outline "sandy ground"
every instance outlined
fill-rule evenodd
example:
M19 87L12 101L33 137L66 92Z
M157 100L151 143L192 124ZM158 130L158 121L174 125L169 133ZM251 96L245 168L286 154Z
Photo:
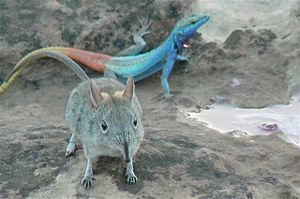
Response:
M35 49L48 46L62 45L103 52L113 55L131 44L130 33L138 28L137 15L152 14L153 23L151 27L152 33L146 37L150 49L159 44L167 35L176 21L189 12L201 12L212 16L211 21L203 27L191 42L191 48L186 51L192 56L189 63L176 65L169 81L175 97L168 100L160 100L161 90L158 73L136 84L136 92L142 104L144 113L145 138L134 161L138 184L131 186L127 185L123 177L125 165L121 159L102 157L93 165L96 181L95 187L89 191L84 190L80 183L84 173L85 159L81 147L74 158L65 159L64 152L69 135L68 128L64 118L64 109L70 92L78 84L79 79L63 65L50 59L37 62L22 74L11 88L0 97L0 198L89 198L248 198L300 198L300 152L298 148L285 142L280 138L281 132L277 132L267 136L244 136L237 138L229 134L221 134L195 121L186 118L179 110L196 112L223 97L232 104L241 107L263 107L274 104L288 104L290 95L299 87L299 36L300 6L299 1L282 2L278 1L225 1L164 1L129 1L125 4L115 1L52 1L44 3L33 1L20 2L7 0L0 3L0 79L4 79L14 65L22 56ZM232 87L232 81L237 78L242 82L238 87ZM90 76L95 77L100 75L86 69Z

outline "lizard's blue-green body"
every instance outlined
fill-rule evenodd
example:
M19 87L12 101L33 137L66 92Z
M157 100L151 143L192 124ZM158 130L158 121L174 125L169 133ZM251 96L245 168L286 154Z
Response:
M146 77L151 75L156 72L162 70L161 81L162 85L164 89L164 95L170 95L170 90L167 79L172 71L175 61L178 60L178 61L187 60L182 56L178 55L178 52L183 48L185 43L191 38L198 28L205 24L209 20L209 16L200 17L194 14L180 20L176 25L172 31L167 39L158 47L148 52L142 54L130 56L118 57L113 57L110 61L106 63L106 67L117 75L117 77L124 80L128 78L128 76L133 76L135 81L138 81Z
M142 25L141 30L136 34L134 34L134 40L136 45L123 51L118 56L111 56L99 53L91 52L73 48L57 47L51 47L39 49L32 52L20 60L6 79L0 86L0 94L6 90L12 83L23 69L31 63L41 58L47 57L51 57L64 63L73 69L78 75L84 79L85 74L76 63L71 60L72 59L81 63L99 72L103 72L106 76L116 78L123 82L130 76L132 76L136 82L147 77L158 71L162 70L161 81L164 91L164 96L171 96L170 89L168 82L168 78L173 69L175 61L188 61L185 57L178 54L186 45L186 42L190 39L197 30L199 28L209 20L208 16L201 17L195 14L193 14L185 18L184 18L177 22L174 28L166 40L159 46L151 51L139 54L145 46L145 42L142 37L144 35L148 33L147 29L151 23L147 23L148 20L144 23L140 21Z

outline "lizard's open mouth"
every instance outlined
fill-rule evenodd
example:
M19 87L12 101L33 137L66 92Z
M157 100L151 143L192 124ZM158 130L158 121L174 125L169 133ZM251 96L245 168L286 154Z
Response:
M190 41L187 41L183 43L183 47L185 48L189 48L190 47L189 42Z

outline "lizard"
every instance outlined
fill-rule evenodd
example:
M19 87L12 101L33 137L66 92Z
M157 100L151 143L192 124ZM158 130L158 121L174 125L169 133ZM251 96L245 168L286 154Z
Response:
M62 47L49 47L36 50L30 53L18 62L11 72L0 86L0 94L4 92L13 82L22 70L31 63L41 58L49 57L49 54L57 54L61 53L74 60L98 72L104 73L105 76L115 78L124 83L129 76L133 77L135 82L143 79L159 71L162 71L161 78L161 84L163 88L163 97L169 97L173 95L170 90L168 79L172 71L176 61L188 61L186 57L179 54L182 49L188 47L187 43L197 30L209 20L210 16L201 16L196 14L192 14L179 20L165 41L159 46L147 52L140 53L144 48L146 44L142 36L148 33L147 29L151 23L145 22L141 22L142 26L141 30L134 35L134 40L136 44L133 48L129 48L122 52L117 56L113 56L74 48ZM71 62L67 62L67 64L71 64Z

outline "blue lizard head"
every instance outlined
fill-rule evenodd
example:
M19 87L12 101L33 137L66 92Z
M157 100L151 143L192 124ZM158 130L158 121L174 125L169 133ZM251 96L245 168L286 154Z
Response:
M176 46L178 50L180 50L184 47L187 47L187 43L188 41L193 35L197 30L199 28L209 20L209 16L203 16L201 17L195 14L194 14L189 15L189 16L178 21L174 29L173 30L173 34Z

